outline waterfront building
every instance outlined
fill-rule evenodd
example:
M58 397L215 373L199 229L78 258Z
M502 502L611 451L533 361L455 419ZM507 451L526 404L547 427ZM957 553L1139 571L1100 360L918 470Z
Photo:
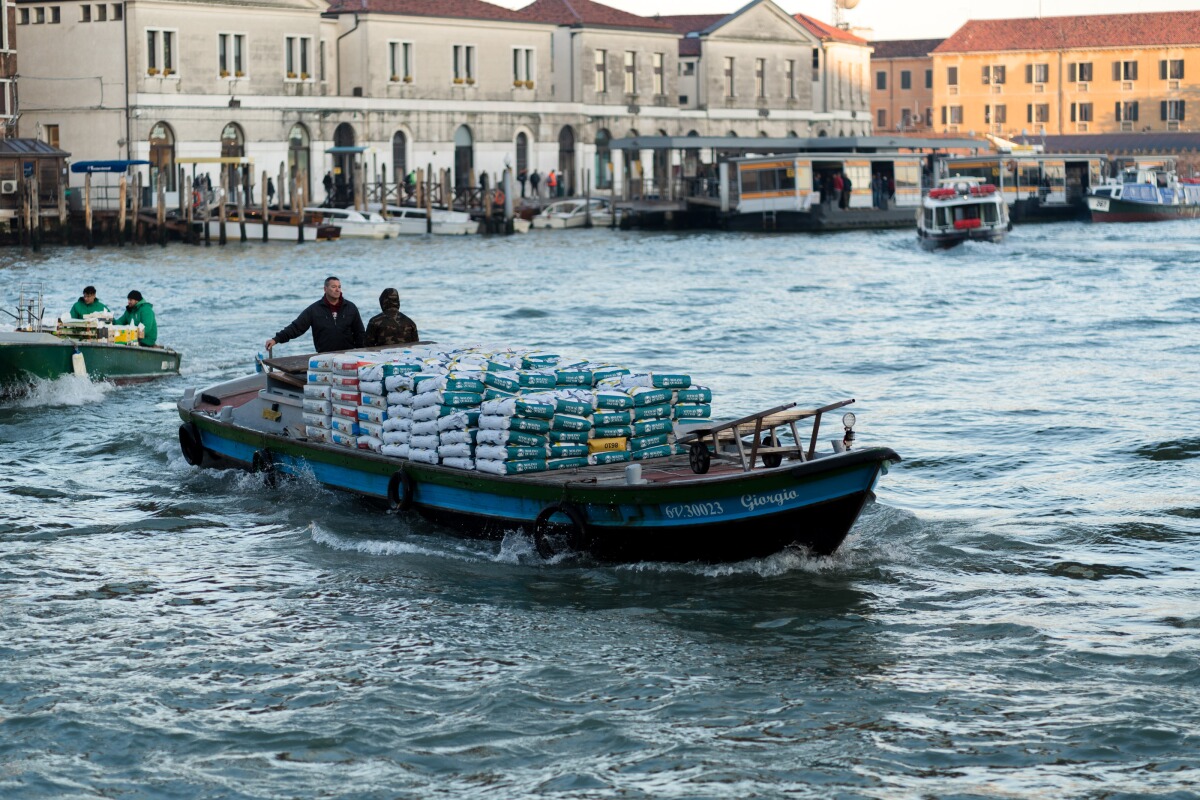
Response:
M924 134L933 130L933 60L930 54L944 39L919 39L915 40L889 40L872 42L871 69L871 104L875 132L880 135L890 132Z
M932 50L933 76L934 129L946 133L992 133L1008 139L1024 135L1056 135L1132 132L1147 133L1200 131L1198 107L1187 108L1187 97L1200 89L1200 11L1167 12L970 21Z
M117 3L17 0L18 28L27 44L22 57L23 129L55 130L75 160L144 159L148 187L163 182L175 204L180 163L218 180L221 166L195 162L220 157L253 162L252 173L305 175L311 199L323 201L322 177L329 171L341 193L360 167L369 181L396 183L418 167L452 170L455 184L505 169L561 173L564 191L625 189L651 192L682 168L645 152L626 159L606 145L611 139L641 135L835 136L869 134L868 44L845 31L785 13L770 0L755 0L734 12L699 25L629 14L590 0L537 0L515 11L477 0L435 3L418 0L129 0Z
M9 138L17 136L17 121L18 117L16 88L17 64L15 25L18 16L16 8L7 0L0 0L0 127L0 137ZM53 147L57 147L57 142L52 142Z

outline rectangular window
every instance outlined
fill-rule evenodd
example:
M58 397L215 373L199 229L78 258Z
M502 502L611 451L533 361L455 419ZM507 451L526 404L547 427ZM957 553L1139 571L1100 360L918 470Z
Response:
M1161 110L1162 120L1167 121L1174 121L1176 122L1185 120L1185 101L1181 100L1162 101Z
M665 95L665 53L654 53L652 57L653 77L653 93L658 96Z
M1030 121L1037 123L1044 123L1049 122L1049 104L1034 104L1032 107L1032 111L1033 117Z
M312 38L307 36L288 36L285 40L285 75L287 79L306 81L311 79L310 69Z
M453 80L454 84L475 84L475 45L453 45L452 50L452 56L453 62L452 66Z
M80 22L92 22L92 10L91 5L87 4L80 5Z
M958 67L947 67L947 82L948 86L958 86Z
M902 70L900 73L900 88L903 90L910 90L912 87L912 75L910 70Z
M882 108L877 110L877 120L876 125L879 130L883 130L886 129L887 123L887 110Z
M820 48L812 48L812 81L820 81Z
M1025 82L1033 84L1043 84L1049 81L1049 64L1025 64Z
M1176 60L1160 60L1160 79L1167 80L1180 80L1184 78L1184 62L1181 58Z
M1093 66L1091 62L1077 62L1068 65L1068 77L1067 79L1069 83L1084 82L1092 82L1092 68Z
M1070 113L1070 122L1089 122L1093 121L1093 103L1072 103Z
M534 48L528 47L515 47L512 52L513 64L513 72L512 77L514 84L534 81L536 74L534 55Z
M636 52L632 51L625 51L624 56L624 90L626 94L637 94Z
M414 44L410 42L393 41L388 43L389 51L389 76L391 80L396 81L412 82L413 76L413 48Z
M18 11L18 25L26 25L30 24L30 14L28 8L20 8Z
M176 74L176 58L175 53L177 32L169 30L147 28L146 32L147 52L147 73L151 75L159 75L168 76Z
M123 4L119 3L114 3L112 6L112 11L111 18L115 21L119 21L123 19Z
M1116 104L1116 118L1118 122L1134 122L1138 121L1138 101L1118 101Z
M796 99L796 62L793 60L787 60L785 63L785 70L787 89L787 95L788 99Z
M1113 62L1113 81L1137 81L1137 60L1130 60L1128 61L1117 61Z
M949 106L949 123L953 125L961 125L963 122L963 106Z
M933 89L933 69L925 69L925 89Z
M35 24L44 24L46 19L45 14L45 7L36 7L35 10Z
M59 24L61 21L61 9L57 6L50 7L49 22L51 24ZM4 40L4 48L8 49L7 40L7 31ZM119 17L114 17L114 19L119 19Z
M766 98L766 59L759 58L755 60L755 93L758 98Z
M60 133L58 124L48 124L43 126L45 138L45 142L54 148L58 148L60 144Z
M734 57L724 57L724 93L726 98L730 98L734 97Z
M604 93L608 91L608 84L606 67L607 55L607 50L595 50L595 68L594 87L596 92L600 93Z
M876 90L881 91L885 91L887 88L887 75L886 71L877 71L875 85Z
M96 20L102 22L107 20L107 6L103 4L96 5Z
M245 34L236 34L220 33L218 37L218 69L221 77L243 77L245 73L244 57L245 49Z
M994 106L993 122L997 124L1007 124L1007 118L1006 105L1002 104Z
M324 83L327 79L326 59L327 45L326 40L322 39L318 44L319 50L319 60L318 62L319 80Z

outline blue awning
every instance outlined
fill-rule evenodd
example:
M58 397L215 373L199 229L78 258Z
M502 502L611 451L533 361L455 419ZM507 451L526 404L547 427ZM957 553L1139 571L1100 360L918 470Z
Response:
M368 148L365 146L336 146L328 149L325 152L329 154L355 154L365 152Z
M71 164L71 173L102 173L125 172L130 166L139 165L148 165L152 162L144 160L108 160L106 161L84 161Z

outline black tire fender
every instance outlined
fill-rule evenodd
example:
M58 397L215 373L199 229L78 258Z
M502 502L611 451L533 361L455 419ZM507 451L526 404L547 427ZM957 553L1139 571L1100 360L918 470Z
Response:
M395 472L389 480L387 490L387 499L392 510L405 511L412 509L415 487L412 477L401 468Z
M264 483L268 486L275 487L277 478L277 471L274 456L269 449L256 450L253 455L252 460L252 472L263 475Z
M194 422L188 422L179 426L178 437L181 451L187 463L191 466L197 467L202 464L204 457L204 449L199 429Z
M783 458L783 454L779 453L767 453L760 456L764 466L768 468L774 468L779 466L782 462ZM777 437L773 434L768 434L760 441L760 446L767 447L779 447L780 443Z
M548 535L551 527L550 519L556 515L560 514L567 517L571 524L572 529L568 536L568 544L571 549L580 550L585 546L586 526L582 513L576 506L568 502L559 502L548 505L542 510L534 521L533 530L533 537L535 546L540 556L544 559L549 559L558 553L549 541Z

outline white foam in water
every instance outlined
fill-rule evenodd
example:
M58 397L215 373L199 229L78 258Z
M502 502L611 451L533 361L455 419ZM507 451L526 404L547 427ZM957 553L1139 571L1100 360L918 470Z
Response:
M314 521L311 525L311 538L316 543L339 551L356 552L374 556L418 555L450 558L463 561L475 561L480 560L467 555L423 547L402 541L369 539L345 536L326 530Z
M16 399L15 405L19 407L36 408L64 406L78 406L87 405L101 401L116 386L107 382L93 382L84 376L66 375L53 380L38 379L33 382L28 392L21 395Z

